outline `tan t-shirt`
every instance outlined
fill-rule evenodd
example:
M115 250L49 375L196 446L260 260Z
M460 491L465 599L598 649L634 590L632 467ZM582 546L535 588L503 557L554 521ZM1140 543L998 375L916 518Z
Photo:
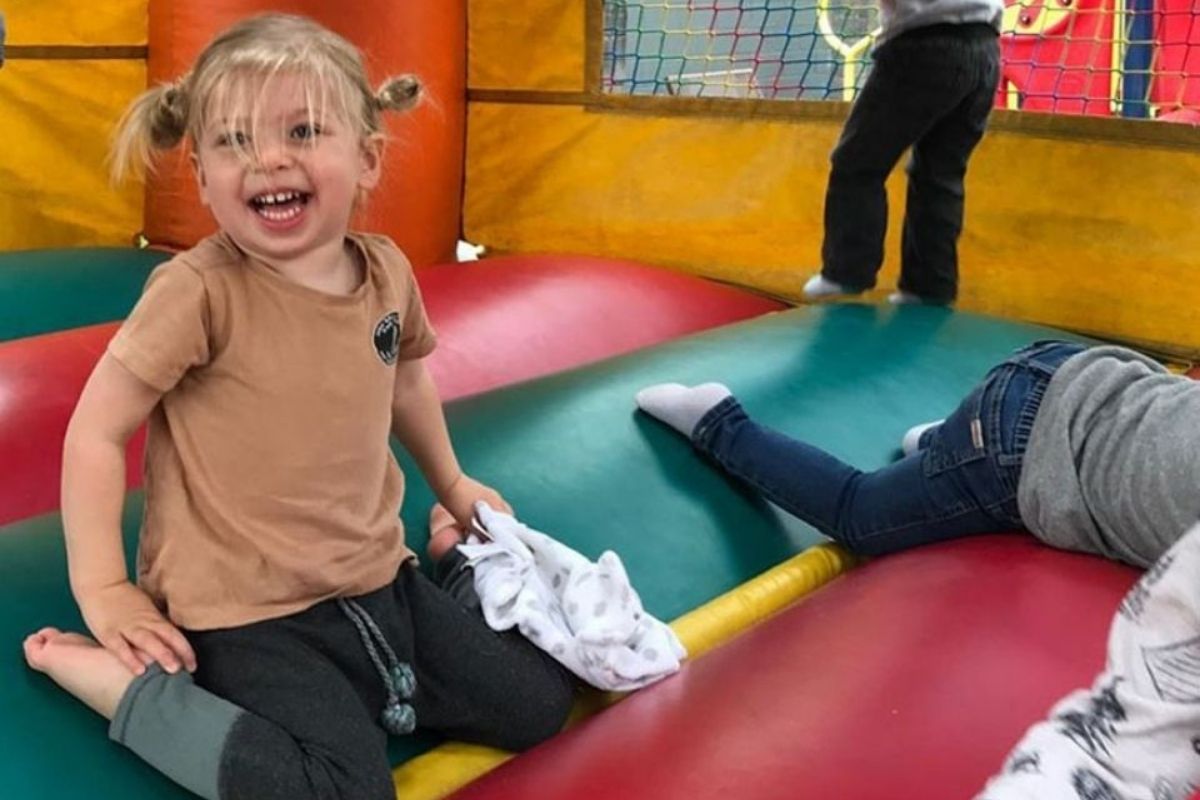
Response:
M366 265L364 283L350 296L331 295L298 285L241 252L229 238L219 233L154 270L139 302L109 346L109 352L138 378L165 393L149 419L145 472L146 499L138 562L138 582L178 625L196 630L229 627L294 613L330 597L363 594L389 583L408 556L399 515L404 479L388 445L396 362L428 355L435 343L409 263L388 238L355 234L347 239Z

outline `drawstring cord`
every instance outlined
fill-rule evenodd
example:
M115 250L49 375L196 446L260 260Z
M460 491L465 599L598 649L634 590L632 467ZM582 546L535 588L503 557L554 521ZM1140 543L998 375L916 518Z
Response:
M415 693L416 679L411 665L400 661L367 611L354 600L345 598L337 598L339 607L355 626L366 651L382 680L387 694L385 706L381 716L381 723L386 731L394 735L408 735L416 729L416 713L410 702ZM388 660L385 666L384 657Z

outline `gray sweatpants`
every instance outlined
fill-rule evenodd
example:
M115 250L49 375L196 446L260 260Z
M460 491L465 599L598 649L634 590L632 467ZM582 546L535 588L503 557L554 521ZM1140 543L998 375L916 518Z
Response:
M334 600L294 615L231 629L186 632L199 658L195 677L152 670L136 680L123 698L109 734L178 783L203 797L224 800L393 799L395 794L387 753L387 735L379 723L387 693L378 668L354 624ZM370 616L398 659L411 667L416 683L410 699L417 727L456 739L512 750L523 750L555 734L562 726L573 703L574 681L559 665L516 633L493 633L480 616L470 572L456 550L439 565L437 586L412 565L402 566L393 585L354 599Z

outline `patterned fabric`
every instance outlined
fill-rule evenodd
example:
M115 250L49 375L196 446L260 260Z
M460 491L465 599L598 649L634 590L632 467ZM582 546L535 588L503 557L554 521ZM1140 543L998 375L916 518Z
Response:
M1001 774L993 778L978 800L1186 800L1200 784L1200 580L1200 525L1196 525L1149 569L1123 600L1110 631L1106 669L1098 676L1091 690L1079 690L1067 696L1016 745Z
M631 690L643 687L677 671L687 652L669 626L645 612L617 554L607 550L595 563L555 540L480 502L475 509L483 533L490 541L484 542L476 535L459 547L474 570L476 588L488 626L497 631L517 628L523 635L593 687L608 690Z

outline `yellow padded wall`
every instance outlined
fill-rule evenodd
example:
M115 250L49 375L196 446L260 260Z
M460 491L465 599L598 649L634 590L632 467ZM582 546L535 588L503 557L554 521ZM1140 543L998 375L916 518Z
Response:
M836 123L809 123L800 131L794 123L741 120L732 118L688 118L590 112L578 107L471 103L469 119L466 230L468 238L501 251L573 251L641 259L786 294L806 259L811 267L816 254L806 251L820 235L823 190L817 170L804 165L824 163L838 131Z
M584 4L578 0L533 0L537 14L510 14L499 4L475 0L470 5L471 32L465 236L498 251L566 251L638 259L745 285L795 299L803 280L819 265L827 159L842 123L834 105L828 118L680 114L586 106L584 95L553 97L547 90L580 92L585 85L583 73L573 82L566 76L586 61ZM972 162L969 178L966 227L960 246L962 269L960 307L1139 342L1192 358L1200 354L1200 224L1200 132L1176 128L1161 137L1163 123L1051 118L1000 113ZM895 285L904 194L904 173L898 169L889 185L892 222L880 292Z
M146 44L146 29L147 0L101 0L83 5L76 0L5 0L3 5L8 27L8 43L12 45L117 45Z
M124 245L141 228L142 192L137 184L114 188L109 184L105 160L112 128L129 101L145 87L145 64L141 58L81 60L21 57L21 48L36 46L66 47L145 45L146 35L146 0L109 0L88 6L85 13L78 4L67 0L10 0L4 4L11 57L0 71L0 117L3 127L3 145L0 149L0 250L81 245Z
M583 89L584 51L581 45L585 16L585 2L564 2L557 0L522 0L518 9L509 3L492 0L473 0L468 5L468 86L474 88L517 88L547 91L579 91Z

